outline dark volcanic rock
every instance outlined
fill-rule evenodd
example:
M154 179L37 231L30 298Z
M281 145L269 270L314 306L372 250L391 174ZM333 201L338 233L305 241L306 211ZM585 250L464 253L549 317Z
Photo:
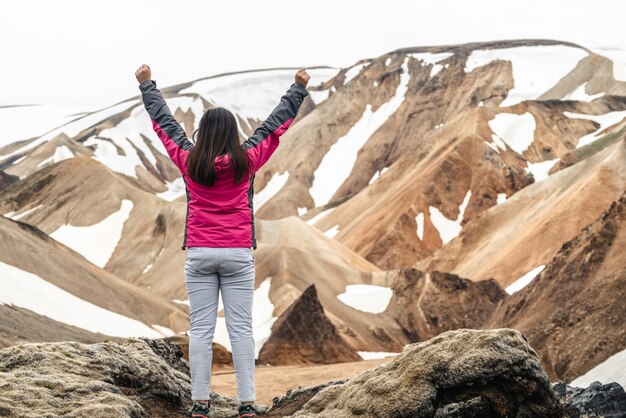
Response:
M435 415L435 418L482 418L491 416L491 408L490 403L487 398L480 396L462 402L445 405L445 406L438 409Z
M611 418L626 417L626 394L623 388L617 383L612 383L603 385L599 382L594 382L589 387L584 389L569 386L564 383L559 383L554 385L554 390L556 394L561 400L567 417L575 418L590 417L604 417Z
M453 274L437 272L425 273L412 268L403 271L393 289L394 293L388 311L396 320L410 340L414 342L426 340L446 331L461 328L479 328L488 319L499 302L506 298L506 293L494 280L472 281Z
M325 316L323 308L317 296L315 286L311 285L303 293L278 319L272 327L271 336L263 346L259 355L259 361L263 363L277 364L335 363L362 360L356 351L343 340L330 320Z
M470 330L464 329L444 333L426 342L408 345L400 355L390 362L362 373L342 384L327 387L309 400L293 417L354 417L358 416L375 417L466 417L470 416L493 417L562 417L562 410L537 355L520 332L509 329L485 330Z
M0 170L0 189L1 189L9 185L18 181L19 177L5 173L4 171Z
M183 356L183 349L179 346L170 342L168 339L159 339L139 338L143 341L152 349L154 353L161 357L173 368L190 376L190 372L188 364L182 360Z
M333 381L318 385L295 390L288 390L284 396L274 398L271 406L264 415L270 418L275 418L289 416L301 409L303 405L319 392L324 389L331 386L345 383L346 379L341 381Z

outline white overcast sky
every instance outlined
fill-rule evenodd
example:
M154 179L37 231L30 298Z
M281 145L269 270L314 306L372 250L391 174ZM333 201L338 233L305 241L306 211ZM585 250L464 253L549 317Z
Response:
M312 1L272 0L175 1L143 0L72 1L66 0L0 0L0 37L1 41L0 86L0 105L36 103L104 106L137 94L134 70L142 63L150 63L155 79L163 86L228 71L284 66L310 66L315 65L348 66L359 59L377 56L402 47L449 44L516 38L549 38L576 42L588 46L626 49L626 2L619 0L515 0L432 0L428 1L392 0L316 0Z

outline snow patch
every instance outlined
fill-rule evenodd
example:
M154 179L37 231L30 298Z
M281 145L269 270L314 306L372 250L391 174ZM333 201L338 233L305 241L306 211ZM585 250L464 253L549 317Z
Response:
M306 221L307 224L309 225L313 225L321 219L333 211L336 208L329 208L331 209L327 209L319 213L312 218Z
M304 207L298 207L297 210L298 216L302 216L306 214L308 212L308 208Z
M510 90L506 98L500 106L511 106L525 100L536 100L544 93L554 86L566 75L575 68L579 61L589 55L584 50L560 45L550 46L528 46L486 50L474 50L466 60L465 72L468 73L479 67L486 65L495 60L511 61L514 87Z
M432 65L430 76L431 78L441 71L444 67L438 63L454 55L453 53L413 53L407 54L417 60L422 62L422 66Z
M337 190L349 176L357 158L358 152L368 140L388 119L400 106L404 100L410 77L407 64L408 57L402 65L403 71L394 97L389 101L378 108L376 112L372 112L370 103L368 104L360 120L342 137L333 144L325 155L315 171L313 184L309 191L315 202L316 207L327 203Z
M368 184L370 184L370 185L376 181L382 174L387 171L388 167L385 167L381 170L379 170L374 173Z
M100 222L96 224L88 226L74 226L67 224L60 227L49 235L56 240L71 248L82 255L92 263L102 268L106 265L114 251L116 246L122 235L123 225L128 218L134 203L130 200L122 199L120 210L111 214Z
M495 151L499 153L500 153L500 149L505 150L506 150L506 145L502 140L502 139L495 134L492 134L492 142L488 142L488 146Z
M567 100L582 101L590 102L602 96L606 93L602 92L597 94L591 95L587 94L586 91L587 81L577 88L572 92L563 98L563 100Z
M18 220L39 209L44 206L43 205L39 205L35 207L34 207L23 212L19 214L15 214L13 211L6 214L3 216L10 218L14 220Z
M333 238L338 234L339 230L339 224L335 225L330 229L326 231L325 230L325 235L332 239Z
M118 337L141 337L158 338L163 336L162 332L154 329L141 322L105 309L86 301L52 284L38 276L0 261L0 304L11 305L27 309L56 321L81 328L96 333Z
M497 203L498 205L504 203L507 199L506 193L498 193L497 198Z
M319 91L311 90L309 91L309 95L312 101L317 105L324 101L324 100L328 99L330 94L328 89Z
M358 64L351 67L346 71L345 76L344 85L346 85L355 77L359 74L368 63L361 63L363 64Z
M424 215L421 211L416 217L417 230L416 230L418 238L423 241L424 227Z
M75 157L73 153L66 145L61 145L55 149L55 153L50 157L44 160L37 164L37 167L51 163L56 163L68 159Z
M382 352L362 351L358 351L359 357L360 355L363 360L368 360L381 359L389 357L394 357L401 353L389 352Z
M505 142L513 150L520 154L527 150L534 140L534 132L536 128L536 122L534 117L531 113L527 112L521 115L506 113L499 113L491 120L488 123L494 134Z
M151 264L148 264L145 268L142 273L143 274L147 273L152 267L153 265L153 263L149 263Z
M626 366L626 349L613 355L601 363L597 365L582 375L578 377L571 382L570 386L577 387L586 388L592 383L596 381L606 384L613 382L618 382L622 387L626 386Z
M263 189L259 193L255 193L253 197L253 202L254 210L257 211L268 201L281 190L286 183L289 177L289 172L285 171L284 173L274 173Z
M512 294L522 289L532 282L536 276L540 274L544 269L546 265L540 265L522 276L506 288L505 290L508 294Z
M558 159L549 160L537 163L533 163L527 162L527 168L525 169L526 173L531 173L535 179L535 183L543 180L549 176L549 172L554 165L559 161L559 157Z
M352 285L347 285L345 291L336 297L343 303L355 309L365 312L376 314L384 312L387 308L393 293L391 288L373 285L361 284L356 284Z
M431 65L438 63L454 55L453 53L446 53L448 52L440 53L431 53L428 52L424 53L413 53L407 54L419 61L422 61L424 64Z
M26 159L29 155L27 154L23 156L12 162L11 165L15 165L18 164Z
M167 327L155 324L152 324L152 328L154 329L165 337L170 337L176 335L174 331Z
M447 218L440 212L438 208L431 206L429 208L429 213L431 222L437 230L444 245L456 237L460 232L462 228L461 225L464 215L465 210L471 197L471 191L468 191L463 201L459 207L459 214L456 220L451 220Z
M388 66L391 62L391 58L387 58L385 61L385 66Z
M166 183L167 190L164 192L157 193L156 196L164 200L168 201L172 201L186 194L186 186L183 178L178 176L174 181Z

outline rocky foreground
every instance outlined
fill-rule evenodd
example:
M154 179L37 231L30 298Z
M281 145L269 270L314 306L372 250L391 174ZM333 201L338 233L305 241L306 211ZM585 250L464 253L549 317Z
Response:
M617 417L626 414L626 395L620 386L594 384L586 389L572 388L564 384L552 385L542 368L539 358L521 333L513 329L481 330L463 329L444 333L426 342L408 345L397 358L345 381L292 391L274 401L270 407L258 406L267 417L475 417L570 417L594 416ZM95 344L82 344L74 342L24 344L0 350L0 416L11 417L180 417L185 415L190 402L190 378L180 348L166 340L129 339L123 343L106 342ZM212 397L213 417L236 417L237 400L215 394Z

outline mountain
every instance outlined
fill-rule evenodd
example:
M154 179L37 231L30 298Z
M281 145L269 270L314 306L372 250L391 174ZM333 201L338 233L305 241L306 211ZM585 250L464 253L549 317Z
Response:
M259 353L259 361L265 364L338 363L360 360L361 358L340 336L332 322L324 314L324 310L317 297L315 285L310 285L302 294L278 319L272 327L271 335Z
M576 45L547 41L516 41L400 50L358 63L324 84L328 97L288 132L275 156L259 174L257 182L261 188L265 183L278 190L258 212L257 218L274 218L299 214L318 227L383 269L408 267L432 254L456 236L463 226L483 212L532 183L546 177L551 165L578 145L593 140L593 135L619 122L626 116L625 83L614 80L610 71L611 61Z
M578 45L558 41L524 40L402 49L361 61L345 69L313 68L310 94L274 156L256 176L254 200L258 243L253 315L257 355L262 351L275 362L319 362L309 341L294 361L279 350L287 335L307 335L301 312L316 312L312 322L347 357L376 358L400 352L407 345L459 328L517 326L529 335L550 376L575 378L619 354L624 341L608 312L620 312L619 280L625 261L608 254L600 272L580 279L582 284L569 283L562 271L550 273L553 262L577 265L578 258L559 254L565 243L584 238L580 230L597 221L626 190L626 82L620 81L612 61ZM137 96L98 111L79 115L55 129L30 138L19 134L0 149L0 168L9 178L0 190L0 207L4 228L14 234L30 225L39 240L27 235L1 258L17 282L39 279L99 307L140 322L138 329L179 333L189 328L181 246L185 215L184 184L154 134ZM220 75L162 89L174 114L191 136L205 108L224 105L235 112L244 138L266 117L293 79L294 69L270 69ZM1 307L13 319L0 335L9 343L45 340L49 336L36 321L46 315L16 296ZM81 328L58 314L41 320L67 338L88 342L113 331L102 326ZM557 304L551 297L565 292L595 313L583 318L576 304ZM230 350L223 313L219 312L215 342ZM602 249L620 240L601 233L591 238ZM554 331L569 323L573 341ZM611 344L583 327L592 327L614 339ZM550 318L555 328L543 328L537 318ZM99 279L78 280L86 270ZM19 339L12 336L21 325L26 331Z
M626 137L575 165L559 171L542 181L527 187L511 197L507 201L488 210L475 220L464 227L459 236L431 256L417 263L416 267L424 270L437 269L477 279L495 278L504 288L531 271L548 263L557 252L563 243L577 236L580 230L600 216L609 205L621 195L626 188Z
M609 205L602 215L583 229L578 235L563 245L541 273L527 286L502 303L493 314L488 327L501 326L513 327L522 331L528 338L529 342L540 354L544 368L550 375L560 379L571 380L588 372L591 368L626 349L626 331L620 319L626 314L623 295L626 284L626 264L624 257L626 250L626 191L621 196ZM614 375L621 384L626 383L622 365L618 363L613 366L623 371Z
M81 341L92 342L99 337L92 335L124 337L144 335L150 337L173 335L172 328L181 328L188 321L186 312L174 304L136 287L90 263L78 254L54 240L38 229L28 224L0 217L0 271L2 278L0 282L0 306L5 313L9 307L17 309L22 314L18 315L11 311L1 317L0 330L4 345L34 341L69 337Z

